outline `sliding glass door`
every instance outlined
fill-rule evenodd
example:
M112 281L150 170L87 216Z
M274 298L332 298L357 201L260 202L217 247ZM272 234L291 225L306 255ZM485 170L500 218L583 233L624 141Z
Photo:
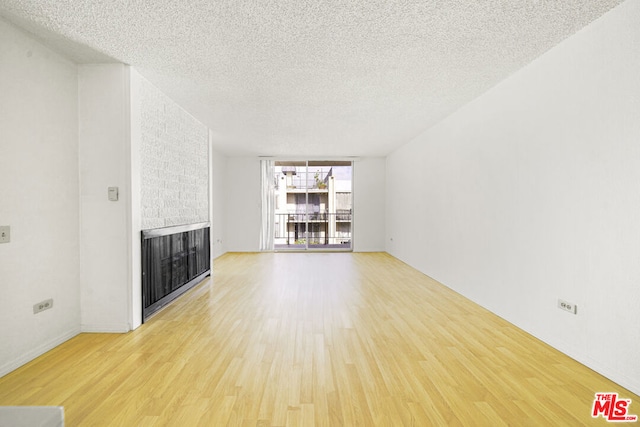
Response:
M352 250L352 161L275 161L274 165L275 197L274 250Z

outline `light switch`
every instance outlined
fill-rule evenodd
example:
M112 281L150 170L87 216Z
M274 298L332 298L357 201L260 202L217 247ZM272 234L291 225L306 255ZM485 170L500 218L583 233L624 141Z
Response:
M108 190L108 197L109 201L118 201L118 187L109 187Z
M10 241L10 226L0 226L0 243L9 243Z

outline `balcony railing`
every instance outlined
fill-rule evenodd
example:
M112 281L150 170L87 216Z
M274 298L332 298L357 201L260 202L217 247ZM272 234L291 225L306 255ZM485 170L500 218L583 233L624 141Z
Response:
M343 210L336 213L317 212L308 214L302 213L297 213L275 214L275 247L279 248L302 245L331 247L350 248L351 238L351 224L352 214L350 210Z
M321 168L316 171L309 171L308 173L301 171L288 178L286 176L287 169L286 171L284 166L282 172L276 174L275 179L275 185L277 189L282 184L287 186L287 188L300 189L318 189L322 190L327 188L329 179L332 175L332 168L327 169Z
M276 214L276 223L291 222L300 222L304 223L307 219L310 222L322 221L327 222L333 220L340 222L351 222L352 218L352 213L350 209L338 209L336 213L317 212L311 213L280 213ZM286 221L282 221L282 218L286 218Z

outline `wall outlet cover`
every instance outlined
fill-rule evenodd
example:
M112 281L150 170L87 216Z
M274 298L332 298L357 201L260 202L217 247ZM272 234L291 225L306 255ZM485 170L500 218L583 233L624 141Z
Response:
M48 299L33 305L33 313L36 314L49 309L53 307L53 299Z
M10 241L10 226L0 226L0 243L9 243Z
M577 314L577 307L575 304L559 299L557 305L559 309L575 314Z

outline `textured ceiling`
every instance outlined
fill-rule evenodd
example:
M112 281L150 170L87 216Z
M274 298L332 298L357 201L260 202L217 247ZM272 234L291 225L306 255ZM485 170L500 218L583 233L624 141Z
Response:
M359 156L386 155L528 63L615 6L623 0L399 0L395 1L295 0L83 0L0 0L0 14L80 63L116 60L133 65L146 77L213 130L215 147L228 155L321 156Z

